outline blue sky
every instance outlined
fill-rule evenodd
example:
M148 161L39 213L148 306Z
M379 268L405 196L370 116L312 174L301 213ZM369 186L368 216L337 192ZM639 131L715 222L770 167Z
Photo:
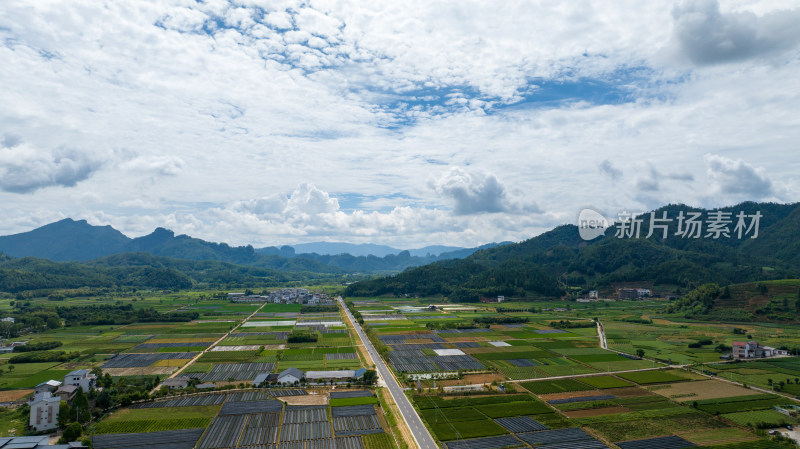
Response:
M793 1L709 0L687 1L554 2L412 1L403 2L243 0L47 1L8 0L0 8L0 172L0 234L20 232L66 217L112 226L134 237L160 226L205 239L260 246L328 240L410 247L438 244L470 246L493 241L522 240L560 224L574 222L580 209L589 205L613 217L619 210L646 210L672 201L713 208L745 200L795 202L799 197L797 143L800 139L800 37L796 31L800 10Z

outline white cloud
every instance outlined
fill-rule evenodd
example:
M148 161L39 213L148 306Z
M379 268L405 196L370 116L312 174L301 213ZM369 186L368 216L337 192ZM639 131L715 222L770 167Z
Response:
M766 56L796 48L800 42L800 34L797 30L800 19L800 8L777 10L760 16L750 11L736 11L723 13L717 0L689 0L675 6L672 12L674 22L673 39L681 55L696 64L702 65L744 60L750 58Z
M127 170L144 172L161 176L176 176L183 170L184 162L180 157L166 155L164 156L155 156L137 157L128 161L124 162L120 165L122 169Z
M604 210L637 209L669 202L716 204L762 196L767 180L786 202L800 199L795 143L800 141L800 62L784 23L795 2L722 1L720 5L630 1L599 3L580 0L557 5L504 2L501 6L479 1L307 2L251 0L188 2L177 0L94 2L88 0L40 2L6 0L0 18L0 131L6 155L0 200L4 207L0 230L18 232L65 215L114 225L126 232L145 233L160 225L211 240L276 244L318 239L367 241L418 246L434 243L475 244L493 240L520 239L571 219L587 203ZM732 192L724 162L708 176L706 153L749 162L769 173L769 178L752 178L751 191ZM690 68L660 54L665 46L681 52L681 40L698 44L682 53ZM642 156L657 169L657 189L644 190L649 172ZM15 136L37 136L34 143L21 143ZM127 149L107 155L96 148ZM570 101L549 100L549 95L571 97ZM87 149L68 154L62 148Z
M740 196L744 195L749 198L755 200L772 197L775 193L773 189L773 184L763 168L753 166L742 160L735 160L714 154L708 154L704 156L707 168L707 173L711 187L711 194L726 196Z
M467 172L455 166L441 177L432 182L432 186L439 194L452 200L454 204L453 209L456 214L463 215L486 212L502 212L507 210L505 188L493 174L483 173Z
M73 187L79 182L86 180L103 164L103 160L85 151L62 146L49 151L38 149L27 143L23 143L20 139L9 139L7 136L0 150L0 189L14 193L30 193L42 188L54 186Z

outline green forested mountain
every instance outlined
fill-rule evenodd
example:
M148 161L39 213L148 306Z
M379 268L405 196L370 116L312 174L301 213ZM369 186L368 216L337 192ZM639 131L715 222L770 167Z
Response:
M644 215L639 238L616 238L612 228L603 236L588 242L581 240L576 225L563 225L541 235L519 243L479 251L463 260L436 263L407 270L397 275L360 282L348 287L347 294L351 296L366 296L386 294L443 295L462 301L476 301L480 295L502 295L519 298L558 297L576 289L604 288L619 282L646 282L670 291L691 289L705 283L727 284L794 277L800 272L800 227L800 205L748 202L719 210L731 213L730 230L734 229L738 211L750 215L761 212L758 238L705 238L706 228L702 230L703 238L683 238L676 236L678 212L702 212L704 219L709 211L671 204L653 212L658 219L665 213L674 220L668 224L666 239L659 228L648 238L650 214Z
M267 287L292 282L306 282L323 279L331 275L302 271L280 271L271 269L239 265L216 261L199 261L167 258L144 253L126 253L107 257L88 262L57 262L35 258L10 258L0 254L0 291L15 293L34 290L130 287L164 289L182 289L200 285L219 288L236 287Z
M65 262L69 261L84 262L111 255L127 253L144 253L171 258L201 261L210 260L290 272L298 271L331 274L349 272L394 272L440 260L465 257L482 248L500 245L493 243L482 247L445 252L435 256L413 256L407 251L382 257L370 256L303 254L296 254L292 247L254 249L251 245L235 247L222 243L214 243L184 235L176 235L171 231L160 227L148 235L131 239L109 226L91 226L84 220L77 221L66 219L24 233L0 237L0 252L15 257L34 257Z

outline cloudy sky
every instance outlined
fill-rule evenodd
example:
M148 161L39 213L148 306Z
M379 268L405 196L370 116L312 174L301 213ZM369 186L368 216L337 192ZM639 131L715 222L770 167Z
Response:
M672 201L713 208L746 200L792 202L800 200L800 8L795 1L459 1L108 0L2 0L0 14L0 235L20 232L66 217L112 226L131 236L145 235L159 226L209 240L258 246L316 241L374 242L409 248L432 244L470 245L531 237L558 224L574 222L580 209L589 205L613 216L620 210L646 210Z

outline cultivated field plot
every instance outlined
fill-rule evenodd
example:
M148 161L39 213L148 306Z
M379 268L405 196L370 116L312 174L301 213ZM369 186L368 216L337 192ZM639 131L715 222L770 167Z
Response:
M258 374L271 372L275 364L273 363L229 363L225 364L215 364L208 373L189 373L188 376L195 377L207 382L224 381L231 379L236 380L253 380Z
M431 333L426 333L422 334L394 335L380 335L379 338L384 344L391 345L414 343L419 340L428 340L433 343L444 343L447 341L435 334Z
M92 433L99 434L139 433L172 430L200 428L208 426L220 409L218 405L205 406L177 407L159 409L157 412L151 409L136 409L130 408L113 411L107 418L92 425Z
M279 413L263 413L259 414L253 414L249 415L241 436L239 440L239 447L243 447L270 444L274 444L278 442L278 431Z
M603 401L608 400L617 399L617 397L613 395L595 395L591 396L584 396L568 398L559 399L555 399L547 401L550 405L568 404L584 402Z
M211 349L210 352L231 351L258 351L262 345L218 345Z
M662 437L614 443L622 449L679 449L689 447L694 447L697 445L677 436L665 436L667 437Z
M276 400L269 399L265 400L239 401L226 401L219 413L220 416L229 415L238 415L258 413L279 413L283 407L283 403Z
M227 394L221 393L223 394L212 394L182 397L173 399L162 400L132 405L130 408L134 409L139 408L153 408L176 407L187 407L196 406L217 405L222 404L225 400Z
M609 448L607 446L584 431L579 428L570 428L566 429L552 430L537 432L517 434L517 437L534 447L539 447L549 449L584 449Z
M483 396L445 400L434 396L416 396L414 400L423 417L439 441L461 440L507 434L511 431L503 425L502 418L528 418L505 422L509 425L539 427L527 419L535 420L539 424L551 428L569 427L569 423L545 404L527 393L493 396Z
M443 443L447 449L494 449L511 448L525 446L523 442L511 435L506 435L504 436L500 436L481 438L454 441Z
M358 358L357 353L351 352L353 353L347 353L325 354L324 356L325 360L357 360Z
M286 340L290 332L287 331L283 332L237 332L231 333L228 339L237 338L248 338L271 337L276 340Z
M197 444L197 449L231 448L235 447L247 421L248 415L229 415L216 417L203 435L202 439Z
M753 391L730 383L717 380L705 380L700 381L672 383L668 385L661 386L653 391L658 394L680 402L743 396L750 395Z
M494 421L513 433L520 433L547 430L550 428L536 421L529 417L525 416L526 417L503 418L497 419Z
M270 395L274 397L280 397L297 396L308 395L307 391L302 389L271 389L266 392Z
M177 352L175 353L161 353L139 354L118 354L103 364L101 368L124 368L147 367L163 360L171 360L180 359L184 360L193 358L198 353L190 352Z
M210 341L208 342L190 342L182 343L178 342L164 343L143 343L136 346L132 350L132 351L149 349L153 349L157 350L161 349L178 348L183 348L184 350L189 347L194 348L203 348L207 347L214 342Z
M377 416L373 410L373 414L358 415L352 416L337 416L333 418L333 423L334 431L336 436L350 436L377 433L383 433L384 431Z
M302 441L319 439L332 437L331 427L329 422L327 420L323 422L309 422L297 424L283 424L281 428L281 433L280 435L281 441Z
M618 376L638 384L653 384L660 383L683 382L691 380L687 377L675 374L669 371L659 370L654 370L650 371L646 371L623 373L618 374Z
M321 406L287 406L284 413L283 424L299 424L307 422L319 422L328 421L327 407Z
M457 355L447 356L425 355L422 350L396 350L389 352L389 359L395 370L399 372L418 373L445 371L457 371L482 370L486 369L485 365L470 355Z
M92 443L92 447L96 449L116 449L129 448L133 449L146 448L192 449L206 429L199 428L197 429L189 429L155 432L95 435L91 437Z
M368 390L355 390L351 391L332 391L329 398L334 399L358 398L361 397L370 397L374 396L372 392Z
M236 392L228 393L227 397L227 401L230 402L255 401L259 401L264 400L271 399L270 395L262 391L244 391L240 392Z

